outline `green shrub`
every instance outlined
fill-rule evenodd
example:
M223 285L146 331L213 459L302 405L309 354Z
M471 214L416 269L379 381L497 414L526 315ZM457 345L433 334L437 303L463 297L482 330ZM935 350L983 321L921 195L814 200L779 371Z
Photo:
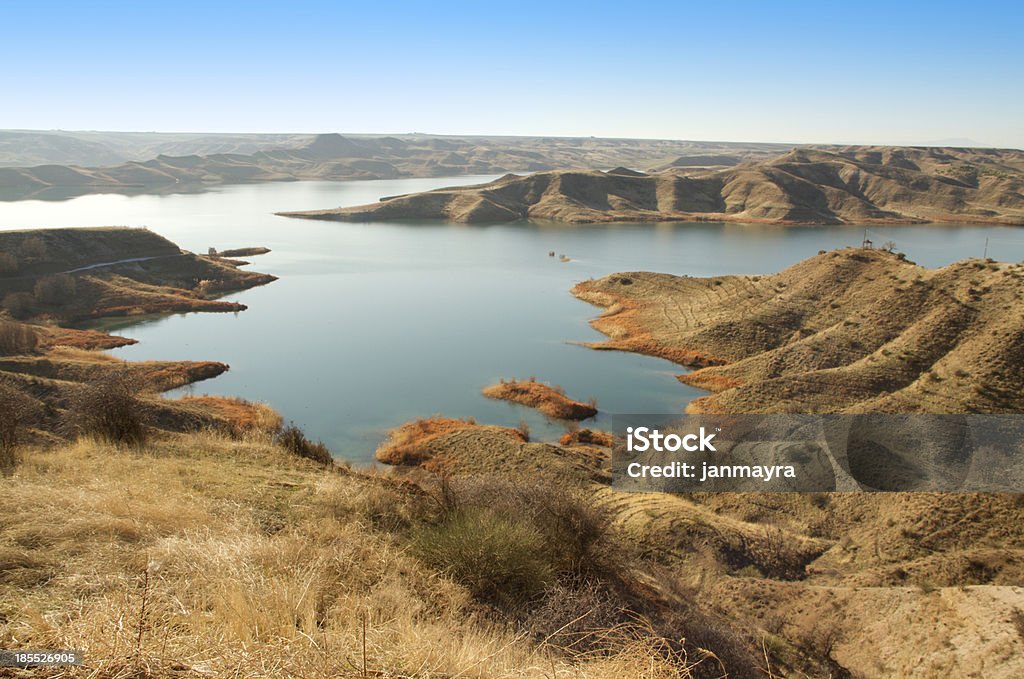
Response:
M439 524L421 528L414 536L412 543L413 553L435 568L447 572L451 577L465 586L480 600L497 604L511 604L524 602L542 593L547 585L555 580L555 570L548 557L543 534L527 520L514 515L500 514L492 509L475 507L455 510Z
M592 548L607 534L610 522L607 512L594 506L582 493L556 486L538 479L516 482L494 479L472 479L455 483L452 490L455 508L489 508L503 515L517 517L533 526L544 538L546 558L559 573L582 573L604 570L599 560L608 555L609 549L596 550Z

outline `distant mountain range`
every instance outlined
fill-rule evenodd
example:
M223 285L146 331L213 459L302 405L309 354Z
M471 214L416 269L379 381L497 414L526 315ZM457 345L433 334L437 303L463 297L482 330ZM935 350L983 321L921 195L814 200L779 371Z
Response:
M59 198L94 192L147 192L197 190L212 184L302 180L332 180L446 176L538 171L567 168L604 169L622 165L644 169L677 165L734 165L745 160L770 157L790 148L784 145L652 140L527 137L445 137L422 135L379 136L305 135L171 135L111 133L0 132L0 166L0 199Z
M768 158L747 158L728 167L691 167L682 158L667 164L662 171L650 175L623 167L607 171L562 170L519 176L510 174L491 183L385 198L375 204L330 210L284 213L288 216L345 221L374 221L404 219L440 219L469 223L512 221L526 219L576 223L627 221L735 221L802 224L952 222L1024 224L1024 152L1016 150L952 148L851 146L847 147L802 147ZM723 156L704 156L719 166L727 165Z

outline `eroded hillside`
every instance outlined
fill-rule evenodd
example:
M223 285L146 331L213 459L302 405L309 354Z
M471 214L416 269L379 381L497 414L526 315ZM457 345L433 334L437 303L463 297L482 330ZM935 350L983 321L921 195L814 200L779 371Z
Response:
M1014 150L886 147L798 148L775 158L753 160L723 169L677 166L650 175L620 168L606 172L573 170L542 172L526 176L509 175L490 183L384 198L377 204L327 210L281 213L288 216L346 221L376 221L400 219L440 219L470 223L501 222L527 219L577 223L632 221L689 221L700 220L808 224L950 222L1024 223L1024 152Z
M624 273L578 284L573 293L608 310L591 324L610 338L594 348L620 349L660 356L699 370L679 377L685 382L717 393L691 403L690 410L709 412L871 412L1014 413L1024 411L1024 265L969 259L932 271L904 260L900 255L878 250L849 249L823 253L772 276L726 276L703 279L651 273Z

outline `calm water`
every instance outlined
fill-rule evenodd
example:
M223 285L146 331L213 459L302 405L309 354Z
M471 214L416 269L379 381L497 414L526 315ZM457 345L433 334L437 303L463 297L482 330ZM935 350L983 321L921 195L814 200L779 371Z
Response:
M682 369L666 361L618 352L594 352L571 343L601 338L586 322L599 311L568 294L575 281L619 271L652 270L700 276L728 273L771 273L825 249L859 243L864 231L854 227L782 227L705 224L633 225L555 227L522 224L483 227L446 224L351 224L285 219L272 212L370 203L379 197L489 179L489 177L362 182L306 182L220 187L205 193L156 196L91 195L60 202L27 201L0 203L0 229L108 225L146 226L195 252L252 245L272 247L273 253L252 259L253 268L280 276L278 283L230 296L250 306L241 314L189 314L108 326L141 342L113 352L126 359L209 359L230 363L230 373L190 387L193 393L236 395L269 403L348 460L367 462L386 429L413 418L439 413L510 426L527 419L536 438L555 438L562 429L525 408L482 398L479 389L501 377L530 377L563 385L571 397L596 397L603 412L677 413L699 392L673 379ZM877 244L891 239L915 261L933 267L982 253L989 237L989 256L1016 261L1024 259L1024 230L998 227L873 227L871 236ZM547 256L550 249L573 258L569 264Z

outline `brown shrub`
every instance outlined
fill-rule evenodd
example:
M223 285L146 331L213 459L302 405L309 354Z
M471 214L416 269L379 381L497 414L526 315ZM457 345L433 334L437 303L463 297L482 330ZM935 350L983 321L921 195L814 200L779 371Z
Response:
M26 354L35 350L39 342L36 332L29 325L8 321L0 320L0 355Z
M46 253L46 246L42 239L36 236L31 236L22 241L19 248L20 252L24 257L32 259L40 259L44 257Z
M34 296L37 302L54 305L60 305L65 303L77 293L77 282L75 278L65 273L51 276L45 276L36 281L34 288Z
M0 472L7 473L13 469L17 461L16 451L24 430L35 408L33 401L22 393L10 386L0 383Z
M3 299L3 307L13 318L20 319L28 318L33 312L35 305L35 299L31 293L23 292L14 292L6 295Z
M81 387L71 400L70 406L65 413L65 430L72 435L92 436L112 444L134 446L140 446L145 443L147 414L144 406L137 396L140 386L128 376L115 374Z
M290 422L277 436L277 443L294 455L312 460L321 464L333 465L333 458L326 445L319 441L313 442L308 439L302 430Z
M281 416L270 407L265 404L237 398L206 395L202 396L185 396L181 398L182 403L196 406L222 420L224 430L235 438L242 438L254 434L268 436L277 436L282 429L283 423Z
M11 275L17 272L19 268L19 264L16 258L12 254L5 252L0 252L0 275Z

